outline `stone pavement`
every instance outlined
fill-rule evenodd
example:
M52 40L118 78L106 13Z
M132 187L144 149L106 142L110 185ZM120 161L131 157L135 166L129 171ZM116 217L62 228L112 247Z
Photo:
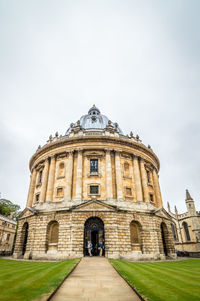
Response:
M58 290L51 300L54 301L140 301L139 297L135 293L129 286L124 279L120 277L113 267L111 265L106 258L102 257L84 257L75 269Z

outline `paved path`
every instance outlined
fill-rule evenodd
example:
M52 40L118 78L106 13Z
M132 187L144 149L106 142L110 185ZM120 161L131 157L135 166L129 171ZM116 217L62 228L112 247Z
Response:
M106 258L102 257L84 257L75 269L71 274L64 282L57 292L51 300L52 301L139 301L139 298L129 286L124 279L122 279L111 265Z

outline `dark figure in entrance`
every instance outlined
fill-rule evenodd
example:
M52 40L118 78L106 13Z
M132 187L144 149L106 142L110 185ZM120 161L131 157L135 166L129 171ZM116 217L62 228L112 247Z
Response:
M84 237L84 244L83 242L84 250L83 248L84 254L85 256L99 256L101 252L102 255L100 256L104 256L104 247L100 248L100 245L101 241L103 246L104 246L104 242L103 244L104 238L104 226L103 222L100 218L96 217L91 217L85 222ZM92 249L89 249L88 244L90 242L92 246ZM90 254L89 250L90 252L91 250L91 255Z
M89 256L92 256L92 244L89 240L88 242L88 250Z
M99 245L99 256L102 256L103 254L103 242L100 242Z

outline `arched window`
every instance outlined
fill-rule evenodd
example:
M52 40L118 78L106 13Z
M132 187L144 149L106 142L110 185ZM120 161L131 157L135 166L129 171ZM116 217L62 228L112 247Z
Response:
M58 177L64 177L65 167L65 166L64 162L62 162L59 164Z
M188 224L185 222L183 222L183 224L185 235L186 240L189 241L191 240L189 231Z
M139 223L135 221L132 221L130 224L130 234L131 246L132 250L137 250L135 251L141 250L141 227Z
M124 177L129 177L129 163L125 162L124 165Z
M57 250L58 245L59 231L59 225L57 221L52 221L48 224L47 229L47 239L46 244L47 250Z
M178 238L176 226L172 223L171 225L172 233L174 240L174 241L178 241Z

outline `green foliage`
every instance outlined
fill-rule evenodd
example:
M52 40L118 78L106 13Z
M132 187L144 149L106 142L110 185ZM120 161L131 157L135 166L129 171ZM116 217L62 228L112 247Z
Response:
M13 217L15 220L19 216L20 212L19 213L20 206L16 204L14 204L9 200L4 199L0 199L0 214L6 216L7 216L11 213L13 213Z
M65 261L57 262L42 262L20 261L8 260L4 259L0 259L0 301L23 300L23 301L40 300L43 294L47 294L53 291L69 273L73 268L79 261L79 259L74 259Z
M196 301L200 300L200 259L192 259L180 261L150 262L129 262L117 260L110 259L110 261L113 265L119 272L130 284L133 287L147 300L152 301L172 301L176 300L187 301Z

